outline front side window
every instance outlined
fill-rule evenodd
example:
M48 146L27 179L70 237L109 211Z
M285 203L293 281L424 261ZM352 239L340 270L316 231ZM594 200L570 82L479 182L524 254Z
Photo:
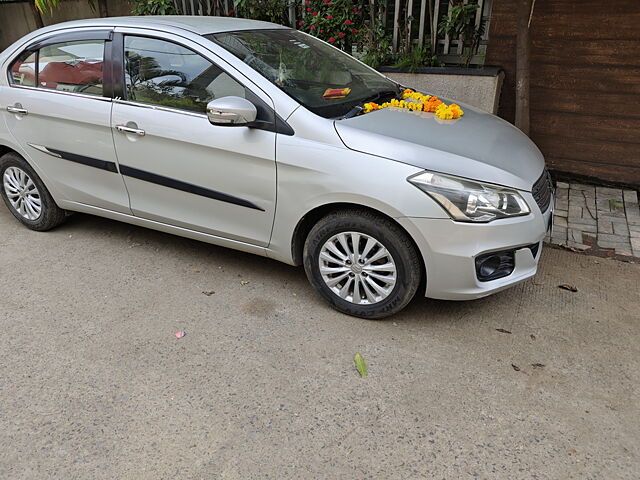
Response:
M104 40L85 40L60 43L45 46L40 49L38 67L38 87L48 89L102 96L103 90Z
M207 103L213 99L228 96L237 96L245 98L245 88L219 67L195 52L172 42L147 37L125 36L125 77L127 98L132 101L147 103L179 109L205 113Z
M206 35L204 36L225 48L311 111L326 118L338 117L346 114L359 104L386 96L396 96L399 92L399 86L395 83L359 62L350 56L309 35L290 29L275 29L273 30L249 30Z

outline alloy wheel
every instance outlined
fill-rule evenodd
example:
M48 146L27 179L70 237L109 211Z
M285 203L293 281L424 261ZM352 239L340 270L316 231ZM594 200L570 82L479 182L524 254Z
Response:
M30 221L36 221L42 214L42 202L40 194L34 182L25 171L17 167L13 166L6 169L3 176L3 187L9 201L13 208L24 218Z
M383 244L372 236L357 232L344 232L335 235L325 242L321 249L318 261L321 276L326 285L330 290L341 298L353 304L362 305L376 304L387 298L393 290L397 280L397 273L396 264L391 254Z

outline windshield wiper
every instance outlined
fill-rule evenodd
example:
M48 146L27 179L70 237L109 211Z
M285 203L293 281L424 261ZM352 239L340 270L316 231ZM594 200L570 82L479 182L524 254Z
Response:
M367 103L372 102L391 95L396 97L400 94L399 90L385 90L379 92L372 96L359 101L352 109L339 119L346 119L351 118L359 113L363 110L363 105Z

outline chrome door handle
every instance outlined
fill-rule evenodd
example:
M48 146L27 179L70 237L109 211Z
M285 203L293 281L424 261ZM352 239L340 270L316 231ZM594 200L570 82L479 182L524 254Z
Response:
M127 133L132 133L140 136L144 136L145 135L145 131L144 130L130 127L128 127L125 125L116 125L115 127L117 131Z
M6 109L8 112L23 115L27 115L29 111L21 107L15 106L7 106Z

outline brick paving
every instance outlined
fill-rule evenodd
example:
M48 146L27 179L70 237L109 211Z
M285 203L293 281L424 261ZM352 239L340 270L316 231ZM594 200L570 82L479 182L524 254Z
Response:
M551 237L546 239L553 244L564 245L575 249L592 253L624 256L640 258L640 210L638 192L630 189L604 187L574 182L557 182L554 225Z

